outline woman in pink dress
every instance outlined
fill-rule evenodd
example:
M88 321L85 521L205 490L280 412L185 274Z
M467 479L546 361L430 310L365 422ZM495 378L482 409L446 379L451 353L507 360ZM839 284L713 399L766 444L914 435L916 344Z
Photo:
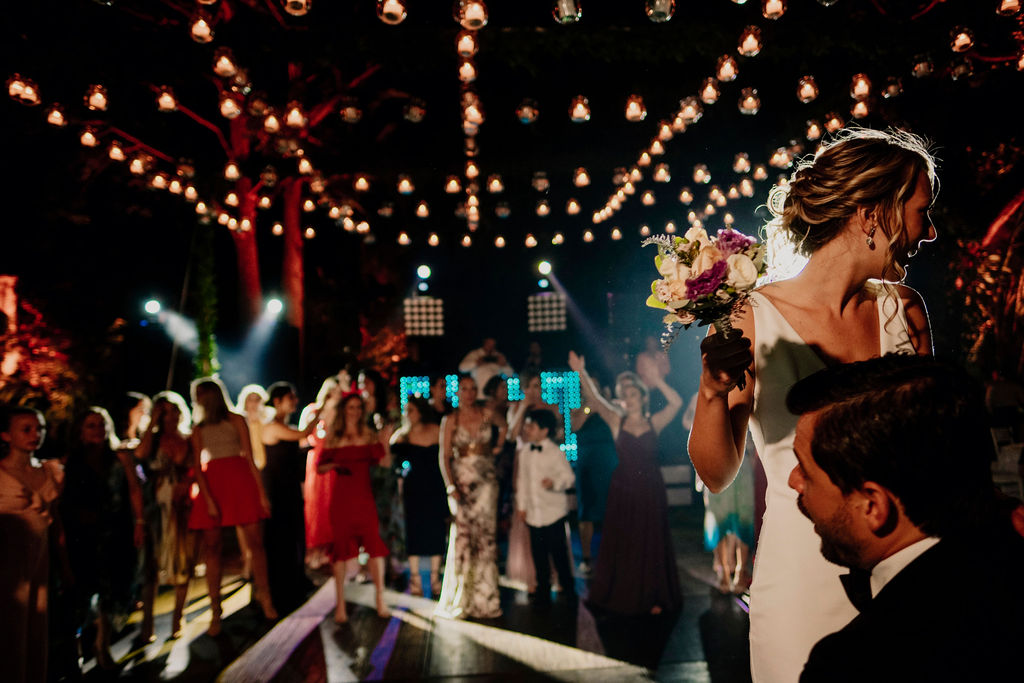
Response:
M0 560L0 657L3 669L2 679L14 683L27 683L46 680L47 656L47 595L49 560L48 529L53 520L54 508L63 480L63 471L56 460L39 463L33 456L45 437L46 429L42 415L30 407L0 408L0 533L4 550Z

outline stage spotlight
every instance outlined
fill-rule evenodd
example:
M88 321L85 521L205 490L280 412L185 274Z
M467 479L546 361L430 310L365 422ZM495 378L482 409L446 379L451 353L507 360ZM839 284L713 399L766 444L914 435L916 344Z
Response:
M272 298L268 300L266 306L266 310L269 314L274 315L278 315L282 312L283 308L283 303L280 299L276 298Z
M549 287L550 283L548 279L546 278L542 278L538 280L538 286L543 289L545 289Z
M162 307L160 302L155 299L151 299L146 301L144 305L144 309L148 314L155 315L159 313Z
M420 265L417 269L417 273L418 277L424 280L428 279L431 275L431 268L426 265Z
M552 269L550 262L546 261L541 261L538 265L538 272L542 275L547 275L551 273Z
M420 292L424 292L428 291L429 287L428 283L422 281L418 284L417 288Z

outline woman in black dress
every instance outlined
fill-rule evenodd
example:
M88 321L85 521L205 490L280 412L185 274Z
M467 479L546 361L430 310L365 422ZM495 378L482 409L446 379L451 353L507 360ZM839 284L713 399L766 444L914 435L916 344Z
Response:
M426 398L412 397L406 404L403 426L392 438L392 450L396 463L405 473L401 485L402 499L405 512L405 537L410 569L410 594L423 595L423 589L419 566L419 557L430 557L430 595L436 595L440 589L439 571L441 556L445 551L448 511L447 496L439 465L439 433L438 418Z

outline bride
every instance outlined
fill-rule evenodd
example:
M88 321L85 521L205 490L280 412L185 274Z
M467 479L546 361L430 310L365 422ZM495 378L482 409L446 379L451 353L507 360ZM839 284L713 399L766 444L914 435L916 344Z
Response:
M891 352L932 354L931 336L925 306L917 292L901 284L909 256L937 235L928 215L937 187L934 161L922 140L904 131L846 130L796 170L781 202L774 201L776 222L809 258L806 267L794 278L769 284L754 292L733 324L743 337L709 336L702 345L702 373L688 452L699 475L711 491L717 493L733 482L741 462L748 425L768 478L767 501L751 588L750 627L751 671L755 683L796 681L812 646L822 637L843 627L856 614L839 581L840 568L824 561L811 522L799 513L786 481L796 462L792 447L796 418L785 409L785 395L794 382L826 366L867 359ZM740 382L746 373L752 381Z

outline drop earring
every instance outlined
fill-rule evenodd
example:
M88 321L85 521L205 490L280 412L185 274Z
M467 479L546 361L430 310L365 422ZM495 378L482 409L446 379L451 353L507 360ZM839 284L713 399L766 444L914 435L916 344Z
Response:
M872 226L866 238L866 242L869 249L873 250L875 247L875 243L873 239L873 235L874 235L876 231L876 227Z

